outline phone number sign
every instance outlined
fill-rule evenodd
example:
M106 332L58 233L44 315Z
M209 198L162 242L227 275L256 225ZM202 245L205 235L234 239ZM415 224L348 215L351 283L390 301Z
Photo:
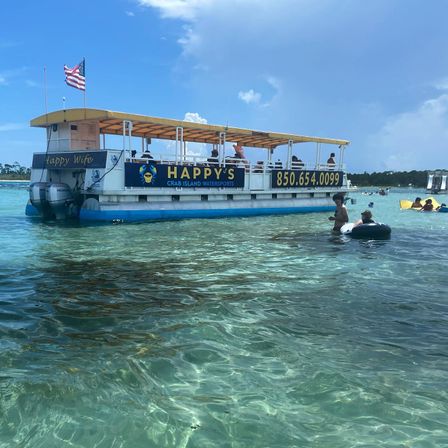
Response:
M305 170L272 170L272 179L271 188L304 188L327 187L338 187L342 186L343 180L343 171L319 171L315 170L311 171Z

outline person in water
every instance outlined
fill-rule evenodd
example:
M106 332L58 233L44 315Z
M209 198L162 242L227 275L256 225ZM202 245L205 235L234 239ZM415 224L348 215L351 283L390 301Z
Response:
M372 214L370 210L365 210L365 211L361 213L361 219L354 223L354 226L357 226L363 224L372 224L376 222L372 219Z
M432 203L432 199L427 199L424 204L422 209L420 210L423 211L433 211L434 207L434 205Z
M421 199L420 197L416 197L413 203L412 202L411 208L423 208L423 204L421 203Z
M349 221L348 213L346 208L344 204L344 198L343 194L338 193L333 196L333 200L336 205L336 210L334 216L327 218L331 221L334 221L333 231L340 233L341 227Z

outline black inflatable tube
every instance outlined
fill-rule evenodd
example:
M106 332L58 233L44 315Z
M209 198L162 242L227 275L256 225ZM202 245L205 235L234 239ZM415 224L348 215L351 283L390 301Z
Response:
M353 228L349 235L353 238L362 238L379 239L386 238L390 237L391 232L391 228L386 224L374 223L369 224L361 224L354 227Z

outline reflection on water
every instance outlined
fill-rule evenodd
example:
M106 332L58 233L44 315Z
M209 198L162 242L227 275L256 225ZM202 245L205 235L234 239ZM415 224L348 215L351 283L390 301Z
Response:
M75 446L80 447L250 447L444 446L448 437L448 398L446 388L448 322L447 279L443 271L448 255L446 234L448 215L406 214L397 210L401 192L375 198L374 216L394 228L390 241L362 241L331 235L326 214L262 218L203 220L116 226L84 226L34 222L22 216L27 190L8 187L0 195L2 253L0 262L0 446L47 447ZM352 219L356 219L368 200L359 195L349 210Z

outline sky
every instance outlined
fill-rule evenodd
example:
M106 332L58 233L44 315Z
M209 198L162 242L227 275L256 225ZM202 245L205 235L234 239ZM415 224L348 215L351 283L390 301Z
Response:
M260 130L345 139L351 142L344 155L348 172L401 171L448 168L448 0L94 0L68 3L57 0L43 0L33 2L11 2L0 12L0 162L30 166L33 152L46 151L45 136L43 129L29 127L30 120L49 111L62 109L64 97L66 108L83 107L83 93L65 84L63 65L72 67L86 58L86 99L87 107ZM305 161L313 161L315 148L308 145L296 145L295 152Z

